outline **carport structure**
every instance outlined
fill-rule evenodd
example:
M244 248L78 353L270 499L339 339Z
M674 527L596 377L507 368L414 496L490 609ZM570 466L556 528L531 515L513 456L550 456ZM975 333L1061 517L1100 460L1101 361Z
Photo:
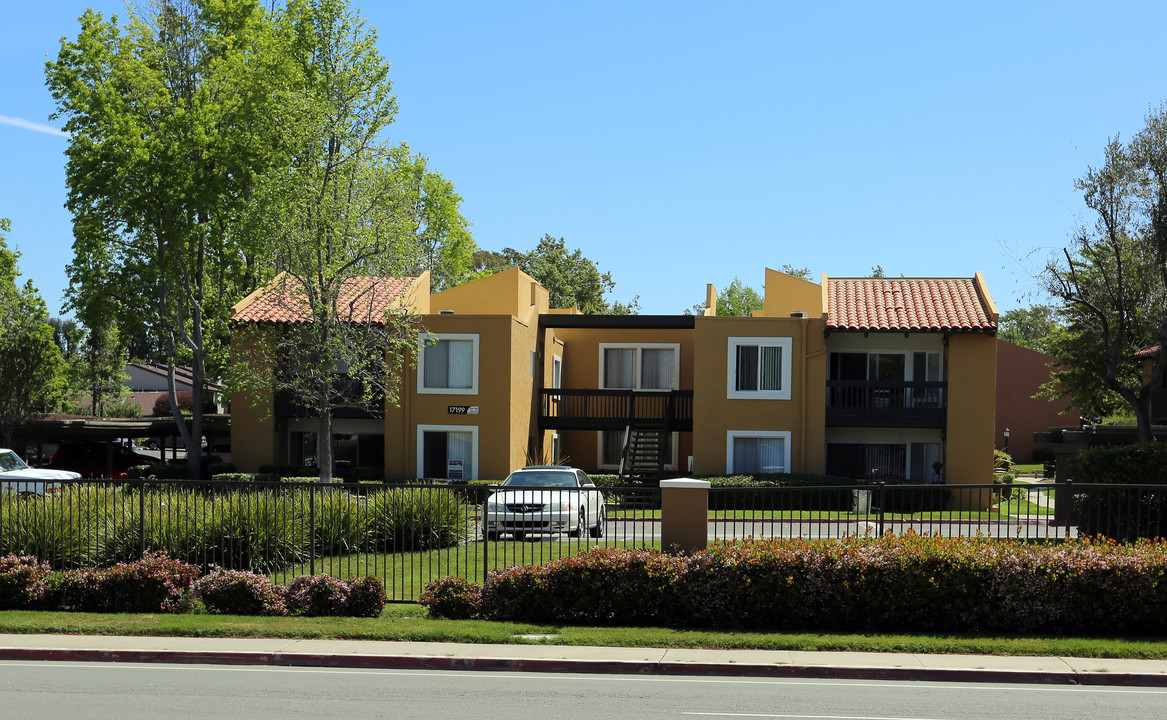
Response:
M181 437L176 420L172 417L126 418L98 418L83 416L52 414L29 422L23 427L26 445L36 447L35 455L27 459L32 464L40 464L45 461L43 449L44 445L66 442L82 442L103 443L107 444L107 468L112 474L113 442L122 438L149 438L157 440L162 460L167 460L167 450L171 451L169 459L176 459L182 446ZM230 439L230 414L203 416L204 431L209 447L214 447L217 441Z

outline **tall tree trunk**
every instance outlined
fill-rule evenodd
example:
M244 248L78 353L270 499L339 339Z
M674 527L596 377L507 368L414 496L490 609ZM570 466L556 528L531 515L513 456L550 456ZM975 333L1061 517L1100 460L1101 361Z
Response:
M318 463L320 483L329 483L333 482L333 457L331 437L332 421L332 416L330 408L321 413L318 424Z
M1145 389L1137 395L1133 404L1136 416L1138 438L1139 442L1147 443L1156 441L1152 429L1151 403L1152 393Z

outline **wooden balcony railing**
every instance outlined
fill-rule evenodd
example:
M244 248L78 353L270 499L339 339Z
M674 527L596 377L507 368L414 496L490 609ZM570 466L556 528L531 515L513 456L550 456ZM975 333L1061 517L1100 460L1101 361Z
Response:
M671 431L691 431L693 420L693 392L689 390L659 391L642 391L626 389L558 389L541 389L540 427L547 429L611 430L623 428L630 424L659 424Z
M840 427L945 427L947 382L918 381L902 382L880 381L876 382L827 380L826 425Z

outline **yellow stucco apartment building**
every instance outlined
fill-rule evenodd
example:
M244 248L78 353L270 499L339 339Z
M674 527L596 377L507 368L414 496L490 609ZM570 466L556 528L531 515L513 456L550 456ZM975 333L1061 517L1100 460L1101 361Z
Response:
M992 482L997 310L980 274L970 278L827 278L815 283L766 269L765 308L750 317L716 317L716 292L709 285L704 316L587 316L549 308L547 290L516 268L431 295L428 275L399 279L386 303L415 312L424 331L415 364L406 363L399 405L374 414L350 414L334 419L334 457L342 467L369 467L389 478L452 478L500 480L528 462L563 461L593 471L649 474L704 475L757 472L796 472L966 484ZM316 419L298 416L294 406L271 393L232 398L232 459L240 471L254 471L264 464L310 464L316 456ZM263 290L235 305L236 349L259 328L277 329L286 320Z

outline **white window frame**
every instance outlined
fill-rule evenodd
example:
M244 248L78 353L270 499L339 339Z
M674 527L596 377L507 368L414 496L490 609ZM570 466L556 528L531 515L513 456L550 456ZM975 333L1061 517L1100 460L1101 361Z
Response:
M596 431L597 438L596 445L597 450L596 461L596 465L597 469L608 469L619 470L619 464L603 464L604 452L604 433L607 431ZM667 470L676 470L678 461L680 432L672 432L670 437L671 453L671 457L663 467ZM623 430L618 431L623 433Z
M732 474L738 471L733 467L734 449L734 441L739 438L769 439L774 438L782 439L784 443L784 464L782 472L791 473L791 439L792 433L788 431L765 431L743 430L729 430L727 434L726 474Z
M418 394L477 395L478 391L480 358L479 351L479 334L451 333L424 333L419 335L419 362L416 370ZM443 340L466 341L472 341L472 357L471 388L433 388L425 386L424 365L426 352L433 342Z
M633 390L646 392L675 390L679 390L680 362L680 343L599 343L598 370L598 387L602 389L608 389L605 384L605 350L610 349L631 349L637 351L634 356L633 371L634 383ZM670 388L640 388L643 350L663 350L672 350L674 357L674 375Z
M791 399L793 338L789 337L729 337L727 345L727 399L766 399L787 400ZM782 357L780 367L782 390L736 390L737 350L738 346L775 346L782 349Z
M471 477L464 479L477 481L479 473L479 427L474 425L437 425L417 424L416 429L416 479L424 479L424 436L426 432L469 432L471 436L471 455L472 468Z

